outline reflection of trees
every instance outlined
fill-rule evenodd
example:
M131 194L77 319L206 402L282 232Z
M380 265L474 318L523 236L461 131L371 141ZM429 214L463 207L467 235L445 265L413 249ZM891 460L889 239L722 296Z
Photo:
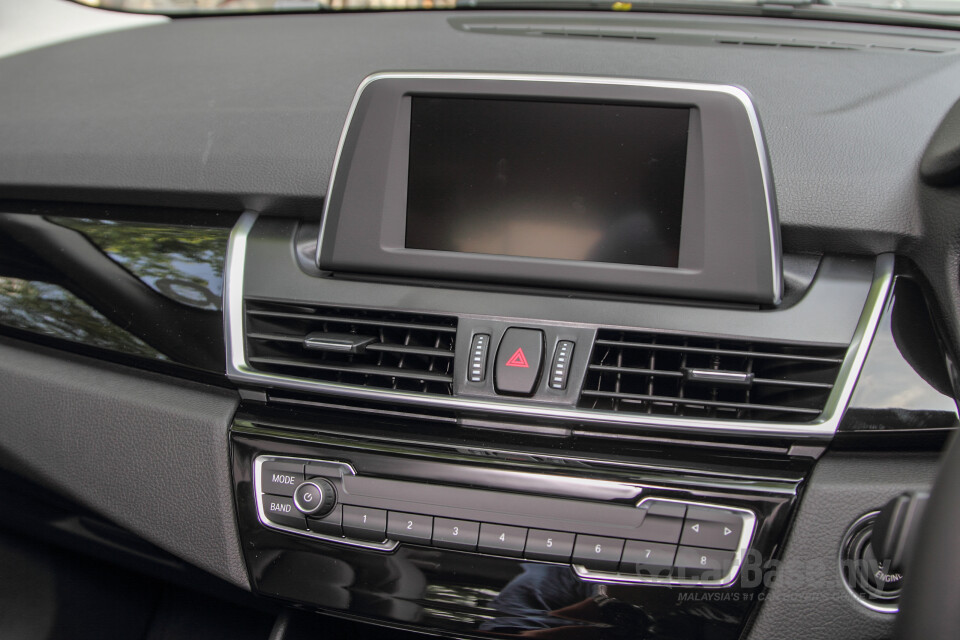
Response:
M158 280L184 281L209 292L209 296L195 302L179 296L176 301L205 309L219 310L222 291L222 277L229 234L229 229L204 227L171 226L107 220L77 219L56 217L49 221L80 232L105 253L157 292L166 295L156 284Z
M88 345L156 359L165 359L164 356L137 338L111 323L94 309L68 291L56 285L0 276L0 324Z

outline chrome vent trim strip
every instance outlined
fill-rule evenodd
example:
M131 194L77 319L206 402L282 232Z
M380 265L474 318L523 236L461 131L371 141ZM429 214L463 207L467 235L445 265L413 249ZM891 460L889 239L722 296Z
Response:
M497 413L522 418L541 418L570 422L590 422L603 425L640 427L659 430L682 431L696 430L705 433L755 435L798 438L824 439L834 436L855 386L892 286L894 266L893 253L878 256L872 285L859 321L837 377L837 383L828 398L823 412L816 421L807 423L752 422L728 420L711 420L637 415L633 416L594 410L526 405L515 402L429 395L402 391L378 390L335 383L314 382L287 376L257 372L247 364L243 347L243 286L246 243L257 217L255 212L247 212L241 216L231 234L224 275L225 283L224 318L227 343L227 376L236 383L262 387L283 388L358 399L419 405L445 409Z

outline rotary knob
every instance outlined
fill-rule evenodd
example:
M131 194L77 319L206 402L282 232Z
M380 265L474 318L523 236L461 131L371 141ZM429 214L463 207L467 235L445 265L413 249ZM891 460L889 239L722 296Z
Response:
M337 499L335 487L328 481L322 478L314 478L300 484L294 492L294 503L298 510L303 514L315 517L321 517L329 513L336 504Z

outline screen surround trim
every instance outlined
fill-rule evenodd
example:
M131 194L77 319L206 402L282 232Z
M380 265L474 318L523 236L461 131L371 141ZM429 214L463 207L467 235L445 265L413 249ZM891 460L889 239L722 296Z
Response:
M597 77L435 72L383 72L370 75L361 84L350 108L335 159L319 235L317 262L320 270L552 286L568 290L593 289L692 298L778 304L783 294L779 229L767 155L756 111L748 94L737 86ZM675 268L470 254L404 248L411 96L465 97L572 102L602 102L690 108L690 125L679 266Z

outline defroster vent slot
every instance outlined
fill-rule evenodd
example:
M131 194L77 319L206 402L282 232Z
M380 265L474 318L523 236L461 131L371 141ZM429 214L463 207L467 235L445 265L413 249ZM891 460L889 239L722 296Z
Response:
M591 355L579 403L580 408L630 413L720 419L786 422L811 422L819 417L834 386L846 352L846 348L742 341L603 329L599 331Z
M457 326L457 318L444 316L245 299L245 334L248 366L258 371L308 380L445 395L452 395L453 368ZM325 347L327 343L350 343L351 348L340 349Z

